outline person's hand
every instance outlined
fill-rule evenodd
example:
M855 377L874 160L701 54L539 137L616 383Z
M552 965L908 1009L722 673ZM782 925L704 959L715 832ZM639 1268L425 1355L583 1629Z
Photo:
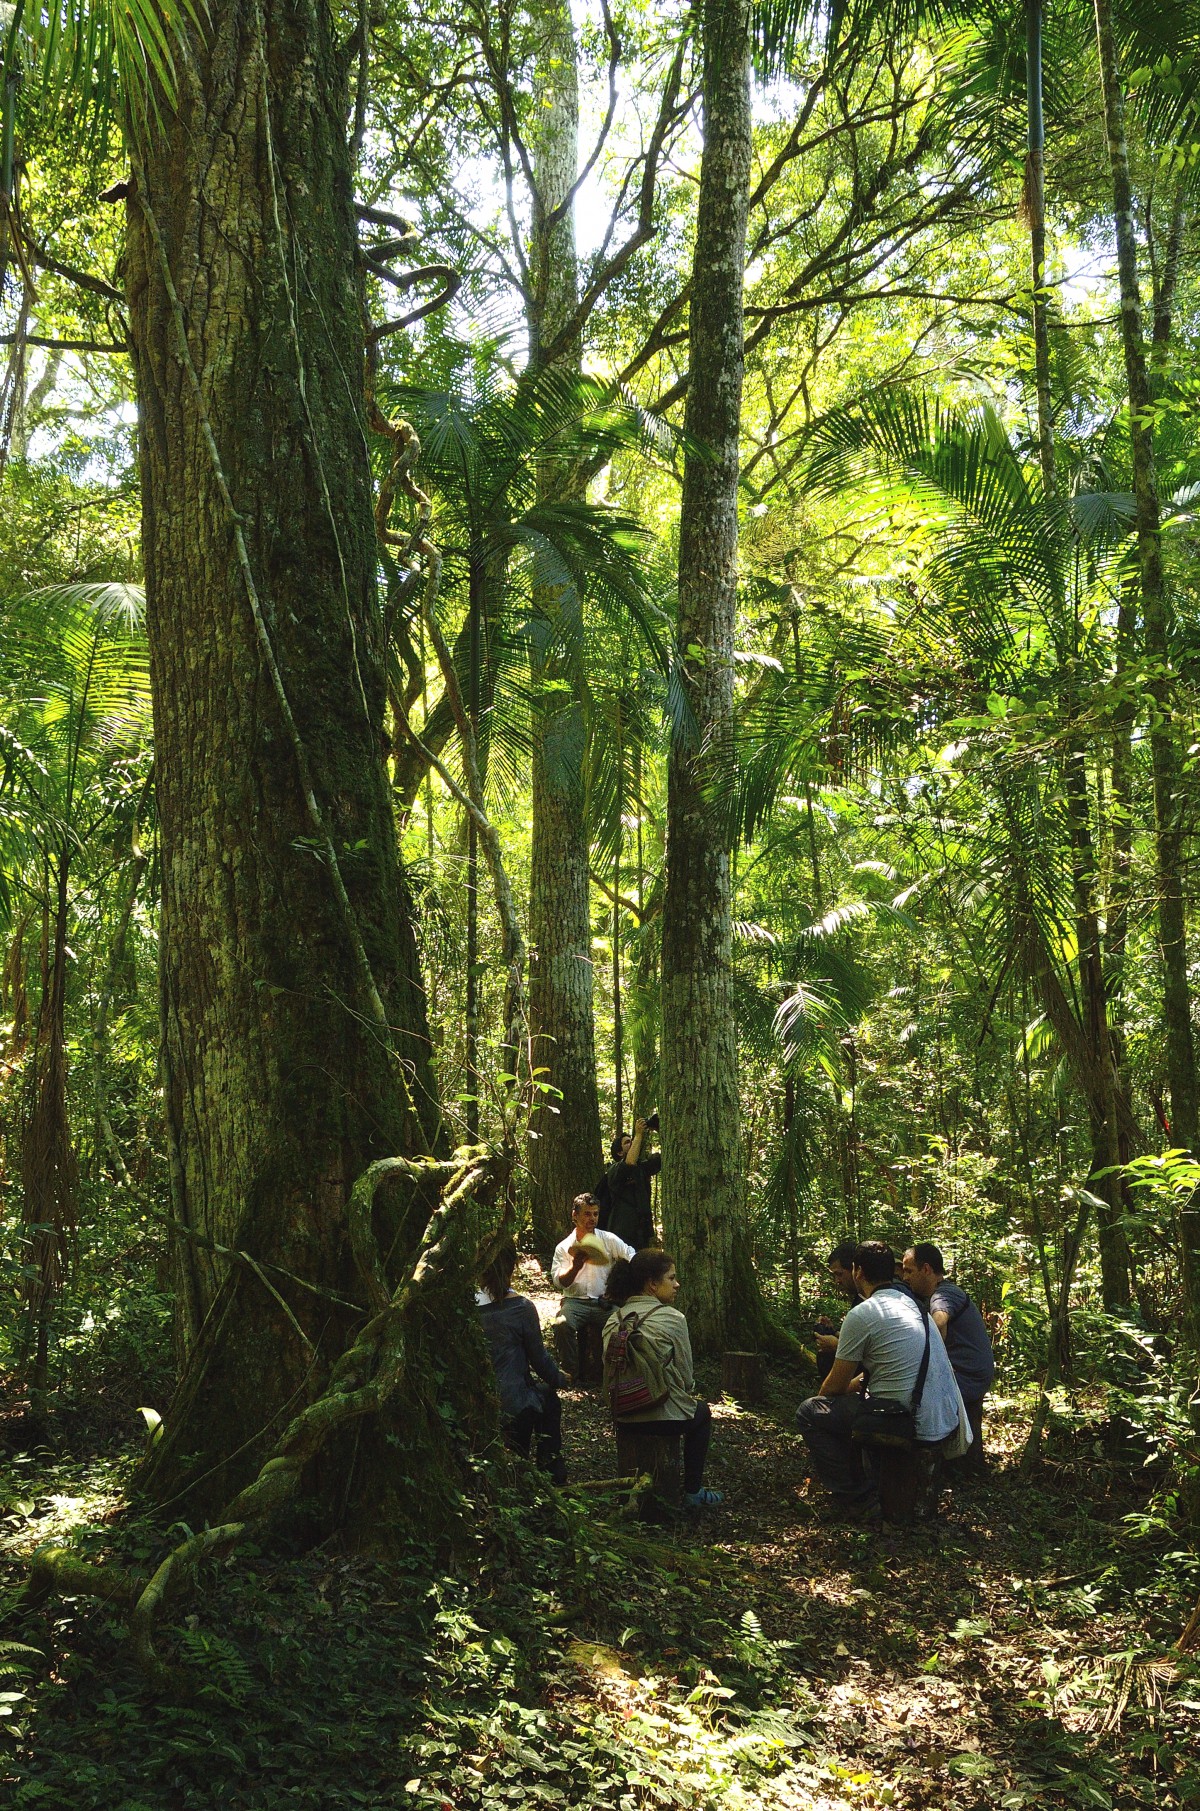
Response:
M865 1379L861 1373L851 1380L847 1387L846 1393L860 1394L863 1392Z
M819 1332L815 1336L815 1343L818 1348L824 1350L836 1350L839 1338L836 1334Z
M647 1122L644 1117L640 1117L635 1120L635 1134L644 1134Z

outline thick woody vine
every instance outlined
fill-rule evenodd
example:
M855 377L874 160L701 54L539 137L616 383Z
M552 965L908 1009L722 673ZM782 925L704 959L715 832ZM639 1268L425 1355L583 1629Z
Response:
M378 491L375 507L376 532L381 546L393 551L402 573L421 594L423 615L461 743L465 787L460 785L412 727L401 700L393 700L399 727L474 821L492 881L501 930L506 973L504 1032L512 1073L516 1076L523 1061L528 1072L528 1021L525 979L526 947L497 831L486 812L475 727L465 706L452 655L437 616L443 558L431 534L433 505L413 474L421 450L417 432L405 418L388 418L377 401L378 346L382 339L446 304L457 291L460 279L447 265L433 264L395 273L389 261L412 250L417 235L400 217L360 205L359 219L394 230L393 238L361 247L364 270L404 292L424 281L438 280L443 286L435 296L399 318L377 325L365 318L365 396L369 426L392 447L389 465ZM402 533L391 526L397 495L402 494L414 510L411 526Z

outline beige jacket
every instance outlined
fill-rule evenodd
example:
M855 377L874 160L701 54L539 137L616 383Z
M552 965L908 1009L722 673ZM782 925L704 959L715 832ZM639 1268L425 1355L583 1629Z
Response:
M630 1298L623 1307L614 1310L606 1322L603 1331L603 1342L606 1353L611 1338L622 1321L632 1316L650 1315L641 1328L642 1335L650 1341L663 1364L670 1390L667 1400L656 1408L623 1418L622 1422L676 1421L691 1420L696 1410L692 1353L686 1319L678 1309L660 1303L652 1295L639 1295Z

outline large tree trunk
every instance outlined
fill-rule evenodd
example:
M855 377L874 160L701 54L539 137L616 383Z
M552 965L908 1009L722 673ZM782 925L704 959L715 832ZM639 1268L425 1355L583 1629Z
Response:
M736 1031L731 987L731 882L726 829L704 790L711 748L730 733L737 576L739 433L743 369L743 276L751 151L749 8L746 0L704 0L704 141L691 292L685 464L680 529L677 658L699 739L697 747L676 739L670 753L666 885L662 937L663 1229L685 1282L692 1339L707 1350L758 1343L763 1315L751 1260L742 1168Z
M1120 71L1111 12L1106 0L1094 0L1112 185L1121 303L1121 317L1129 400L1134 489L1146 652L1152 669L1149 683L1157 710L1150 737L1154 788L1159 932L1164 964L1164 997L1168 1071L1175 1142L1195 1149L1200 1120L1187 972L1186 928L1181 877L1180 755L1171 724L1174 686L1168 663L1169 602L1163 560L1150 419L1151 396L1143 332L1132 193ZM1200 1309L1200 1237L1187 1261L1193 1307Z
M590 845L583 777L586 733L580 671L581 649L534 660L530 933L530 1024L532 1060L562 1097L546 1097L533 1116L531 1154L533 1236L544 1257L569 1228L571 1198L594 1185L602 1161L596 1073L589 863ZM578 293L573 187L577 178L579 106L576 47L568 0L544 0L540 7L539 86L541 109L535 142L529 321L531 375L543 367L543 349L552 344L577 309ZM537 586L534 606L547 626L579 604L558 586L544 581ZM555 462L538 475L542 499L566 498L579 493L574 477ZM581 351L576 344L557 362L564 372L579 372Z
M1167 1071L1171 1097L1173 1144L1196 1151L1200 1118L1187 965L1186 919L1182 885L1183 839L1180 753L1172 724L1174 685L1169 663L1169 602L1164 568L1150 420L1151 394L1143 334L1133 202L1120 70L1110 0L1095 0L1095 15L1111 177L1130 425L1145 646L1151 670L1149 684L1155 707L1150 733L1153 780L1159 935L1163 961ZM1180 1213L1180 1233L1184 1289L1193 1344L1200 1344L1200 1209L1193 1200Z
M166 1106L173 1158L174 1272L185 1362L175 1402L144 1477L145 1491L195 1521L251 1477L286 1418L322 1389L365 1297L348 1250L344 1209L353 1181L374 1157L430 1149L439 1121L407 887L399 865L383 760L384 685L368 448L361 395L362 322L343 85L324 9L291 8L284 0L218 0L181 71L181 98L138 157L129 209L128 290L141 426L141 476L163 877L161 933ZM436 1514L438 1480L453 1471L423 1335L413 1334L407 1419L395 1448L365 1424L351 1449L335 1443L308 1484L325 1521L386 1522L393 1474L419 1475L427 1513ZM438 1394L453 1404L472 1388L470 1298L462 1288L437 1304ZM378 1218L384 1246L400 1266L422 1230L429 1203L397 1197Z

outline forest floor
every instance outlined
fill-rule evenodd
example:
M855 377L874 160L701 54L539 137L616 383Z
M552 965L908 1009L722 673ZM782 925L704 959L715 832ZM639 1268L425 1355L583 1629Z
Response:
M723 1507L653 1531L620 1518L612 1491L552 1493L527 1469L506 1484L503 1462L452 1571L419 1544L387 1562L317 1552L244 1551L212 1571L167 1633L179 1688L166 1699L146 1695L114 1617L97 1604L67 1602L26 1639L51 1650L51 1664L0 1648L0 1803L65 1811L323 1811L554 1805L621 1811L644 1807L762 1807L764 1811L845 1811L849 1807L990 1811L994 1807L1200 1807L1200 1669L1171 1650L1196 1594L1199 1561L1170 1517L1151 1508L1151 1482L1100 1399L1059 1429L1034 1483L1015 1471L1028 1403L998 1401L988 1422L991 1474L980 1486L945 1497L936 1525L894 1532L830 1525L807 1476L792 1417L802 1382L777 1372L764 1407L752 1411L716 1399L708 1483L726 1493ZM117 1521L130 1455L68 1457L46 1451L0 1461L1 1554L12 1586L38 1542L70 1536L88 1553L117 1549L127 1561L161 1552L161 1535ZM613 1442L598 1392L573 1391L564 1400L571 1478L596 1482L613 1476Z

